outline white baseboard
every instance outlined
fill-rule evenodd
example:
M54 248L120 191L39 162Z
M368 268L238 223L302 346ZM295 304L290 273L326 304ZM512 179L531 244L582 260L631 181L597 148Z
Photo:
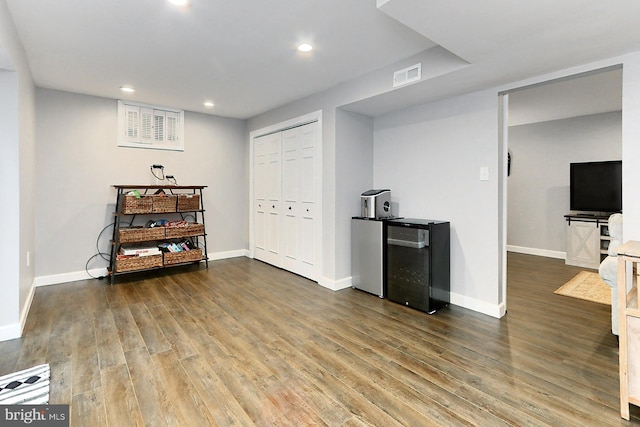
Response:
M450 303L465 308L497 318L501 318L505 313L504 304L492 304L454 293L450 293ZM89 279L91 278L86 271L80 271L53 275L36 277L29 297L29 301L26 305L21 316L21 324L26 318L33 296L36 287ZM338 280L330 279L326 277L322 277L318 282L318 284L333 291L337 291L348 288L352 286L352 277L348 277ZM209 261L240 257L250 257L249 250L240 250L212 253L209 254ZM4 339L11 339L20 337L22 328L20 324L10 325L0 328L0 341ZM558 258L557 254L561 254L560 258L564 258L564 253L552 253L548 251L533 250L529 248L524 248L509 246L506 249L510 251ZM90 270L91 275L97 277L108 274L106 268L100 269Z
M223 252L209 253L208 256L209 261L212 261L232 258L241 257L249 257L249 251L245 249L230 251Z
M29 293L20 314L20 329L19 334L21 336L25 326L26 322L33 300L35 294L36 284L35 277L30 288Z
M333 280L326 277L322 277L318 282L318 284L324 287L333 291L338 291L347 288L351 287L352 283L352 277L349 277L338 280Z
M490 316L496 318L502 318L506 313L505 304L492 304L481 301L454 293L450 293L450 303L454 305L458 306ZM348 277L340 280L334 280L324 277L317 283L326 288L334 291L338 291L352 286L352 277Z
M9 340L14 339L20 338L24 329L29 311L34 298L35 290L35 278L32 283L24 305L21 309L19 323L7 325L0 327L0 342Z
M86 280L107 275L107 268L100 268L98 269L93 269L88 271L80 271L57 274L53 275L41 276L36 277L34 281L36 287L45 286L64 283L77 281Z
M502 303L497 305L488 303L454 293L450 293L450 303L454 305L458 306L487 315L496 318L502 318L506 313L505 305ZM338 291L352 286L352 277L345 278L337 281L324 277L317 283L324 287L334 291Z
M21 337L21 326L19 322L14 324L6 325L0 327L0 342L15 339Z
M518 246L511 245L507 245L506 248L508 252L513 252L532 255L548 257L550 258L565 259L566 257L566 252L548 250L544 249L533 248Z
M450 295L450 304L465 308L477 312L496 318L501 318L506 312L504 304L492 304L462 295L451 292Z
M34 281L35 287L51 285L90 279L108 275L107 268L100 268L87 271L80 271L57 274L53 275L41 276L36 277ZM248 251L243 249L241 250L229 251L223 252L209 253L208 257L210 261L218 260L237 257L248 256Z

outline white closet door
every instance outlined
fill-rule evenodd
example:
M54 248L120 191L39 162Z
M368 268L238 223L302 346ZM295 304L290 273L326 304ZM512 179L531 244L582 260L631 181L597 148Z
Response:
M320 214L319 210L322 184L322 175L319 149L319 137L318 122L302 129L302 136L301 153L303 174L302 175L302 225L301 240L303 244L301 251L300 272L304 276L308 277L312 274L319 280L318 263L321 251Z
M321 169L320 164L318 123L308 124L254 139L254 258L261 260L314 280L319 278L318 263L321 241L318 210L321 193Z
M320 181L319 158L316 152L318 143L317 122L283 131L283 234L285 241L285 246L283 260L283 267L291 271L314 280L318 280L317 263L318 246L320 242L316 212L317 205L320 194Z
M254 238L255 242L254 257L277 266L281 266L281 228L280 224L281 182L281 133L277 133L255 138L254 153Z
M282 219L283 223L283 252L282 267L290 271L296 272L299 253L299 244L298 240L299 236L298 223L299 219L298 206L300 194L298 182L300 173L300 166L298 148L298 133L294 129L282 131L282 181L283 189L282 193L283 209Z

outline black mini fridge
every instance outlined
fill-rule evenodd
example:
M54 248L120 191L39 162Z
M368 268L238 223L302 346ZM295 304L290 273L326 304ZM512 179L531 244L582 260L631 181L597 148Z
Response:
M419 219L398 219L386 221L386 259L386 277L387 299L431 314L448 304L450 300L450 222Z

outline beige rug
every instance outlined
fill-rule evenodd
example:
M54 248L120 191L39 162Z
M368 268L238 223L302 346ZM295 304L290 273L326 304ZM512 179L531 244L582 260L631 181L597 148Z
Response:
M585 271L582 271L572 279L559 288L553 293L557 294L590 301L603 304L611 305L611 288L604 283L598 273Z

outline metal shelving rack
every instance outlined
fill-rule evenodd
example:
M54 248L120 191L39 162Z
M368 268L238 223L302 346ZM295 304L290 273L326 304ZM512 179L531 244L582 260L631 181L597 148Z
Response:
M206 186L164 185L112 185L117 191L115 218L113 232L110 263L108 270L110 277L110 283L114 284L116 275L147 271L203 262L208 269L208 257L204 208L203 190ZM194 236L190 236L195 242L197 246L203 248L203 258L197 260L166 265L164 263L160 266L123 271L117 271L116 265L118 252L121 244L120 239L120 232L122 223L124 218L130 218L130 223L133 223L135 217L139 215L150 216L163 214L178 214L183 220L188 213L193 214L195 223L202 224L203 229L202 233ZM170 195L175 196L189 194L195 194L199 195L199 209L178 210L166 212L124 213L123 206L125 196L132 190L137 190L142 195L149 196L148 191L154 191L161 190ZM159 239L141 240L141 242L145 241L172 240L171 238ZM200 238L202 241L202 246L200 244Z

